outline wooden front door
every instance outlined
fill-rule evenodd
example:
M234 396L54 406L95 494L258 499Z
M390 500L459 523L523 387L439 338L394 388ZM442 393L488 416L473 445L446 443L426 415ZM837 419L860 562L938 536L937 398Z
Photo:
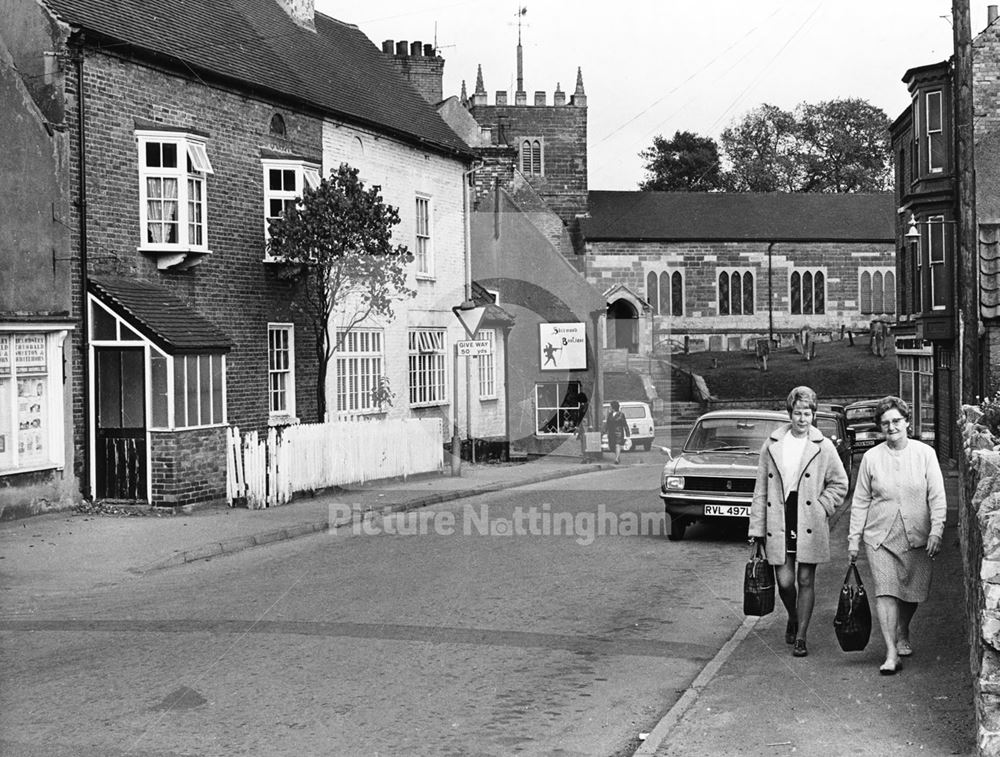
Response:
M96 495L97 499L145 500L147 488L147 454L146 443L144 353L141 348L95 348L96 430L95 470L96 478Z

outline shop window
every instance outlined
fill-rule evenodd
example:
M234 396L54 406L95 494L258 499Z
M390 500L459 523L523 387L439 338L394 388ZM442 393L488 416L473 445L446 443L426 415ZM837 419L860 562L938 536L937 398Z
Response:
M64 465L64 438L62 345L66 332L62 331L0 332L0 474L60 467Z
M579 381L556 381L535 384L536 434L543 435L570 434L574 432L578 423L586 410L585 396L582 392L582 387Z

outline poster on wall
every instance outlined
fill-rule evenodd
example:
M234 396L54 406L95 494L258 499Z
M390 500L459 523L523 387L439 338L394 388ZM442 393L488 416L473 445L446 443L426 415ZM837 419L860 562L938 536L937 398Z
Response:
M540 369L546 371L587 370L586 335L586 323L539 323L539 347Z

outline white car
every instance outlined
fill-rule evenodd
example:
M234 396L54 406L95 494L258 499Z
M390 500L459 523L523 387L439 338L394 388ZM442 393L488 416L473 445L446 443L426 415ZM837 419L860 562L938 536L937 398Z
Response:
M650 450L655 435L654 422L650 407L647 403L636 401L619 401L620 409L627 421L630 435L626 441L626 448L642 446L646 451ZM602 424L610 409L610 403L604 403L602 419ZM602 433L602 450L608 451L607 436Z

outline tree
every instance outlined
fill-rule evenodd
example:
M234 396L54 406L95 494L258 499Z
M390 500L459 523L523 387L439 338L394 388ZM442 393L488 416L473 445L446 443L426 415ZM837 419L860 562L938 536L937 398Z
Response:
M861 99L839 99L813 105L802 103L797 110L800 164L803 172L802 192L865 192L884 191L892 188L891 151L889 136L890 121L885 112Z
M292 307L305 316L313 333L318 366L317 381L317 404L319 421L326 417L325 385L330 359L351 330L371 316L393 317L392 302L417 294L406 285L406 267L414 258L405 245L392 245L391 231L399 222L398 210L383 202L378 185L366 188L358 176L358 170L344 163L315 189L306 188L299 203L270 223L269 254L284 263L282 275L296 282ZM374 389L377 402L387 401L391 395L385 382ZM343 319L332 335L334 312Z
M812 104L802 103L792 113L767 104L753 110L722 132L721 140L728 167L723 176L726 188L732 191L767 192L869 192L891 190L891 161L888 131L889 118L882 110L860 99L841 99Z
M797 127L794 115L775 106L765 104L745 114L742 119L723 131L720 139L730 168L724 173L724 183L727 190L738 192L757 192L796 191L799 185L796 131Z
M638 185L641 191L710 191L720 188L720 162L717 144L713 139L699 136L693 133L677 131L671 140L667 140L661 135L655 136L652 147L638 153L646 162L647 179Z

